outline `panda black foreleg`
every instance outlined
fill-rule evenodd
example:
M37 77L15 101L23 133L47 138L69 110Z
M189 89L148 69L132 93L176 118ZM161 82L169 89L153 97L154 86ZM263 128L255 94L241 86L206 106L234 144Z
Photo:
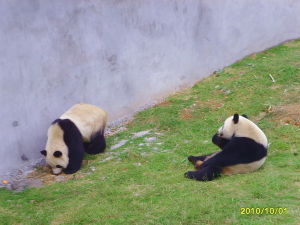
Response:
M83 158L83 146L79 144L78 143L78 147L77 151L75 151L69 152L69 162L67 168L63 169L63 172L66 174L72 174L78 171L81 167L82 162Z
M106 147L106 143L103 132L98 132L92 137L90 142L84 144L85 148L85 152L89 154L96 154L104 152L104 151Z

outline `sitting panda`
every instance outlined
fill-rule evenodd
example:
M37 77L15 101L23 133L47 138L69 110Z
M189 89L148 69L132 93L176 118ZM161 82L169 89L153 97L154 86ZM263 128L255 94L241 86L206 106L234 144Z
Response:
M212 180L222 174L227 175L252 172L260 168L265 162L267 155L268 142L266 136L261 129L244 115L240 116L235 114L225 120L224 124L212 138L212 142L220 147L221 151L212 154L200 156L189 156L187 159L195 165L196 171L191 171L184 173L187 178L203 181Z
M106 145L104 135L104 131L107 121L107 113L103 110L93 105L87 104L76 104L68 110L51 124L48 130L48 137L45 149L40 152L46 157L46 162L52 169L53 174L59 175L62 171L67 174L71 174L74 173L80 169L83 158L84 152L91 154L95 154L104 152Z

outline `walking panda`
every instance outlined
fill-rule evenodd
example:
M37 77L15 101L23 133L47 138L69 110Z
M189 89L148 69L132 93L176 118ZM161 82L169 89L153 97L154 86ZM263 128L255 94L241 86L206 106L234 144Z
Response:
M91 154L95 154L104 152L106 145L104 135L104 131L107 121L107 113L99 107L88 104L76 104L68 110L52 123L48 130L48 137L45 149L40 152L46 157L46 162L52 169L53 174L60 174L62 171L67 174L71 174L74 173L80 169L83 158L84 152Z
M195 179L201 181L212 180L222 174L227 175L252 172L260 168L265 162L267 155L268 141L266 136L262 130L245 116L240 116L237 114L234 115L226 119L223 125L213 137L212 142L222 149L221 151L212 154L200 156L189 156L187 159L195 165L196 171L190 171L185 173L186 178Z

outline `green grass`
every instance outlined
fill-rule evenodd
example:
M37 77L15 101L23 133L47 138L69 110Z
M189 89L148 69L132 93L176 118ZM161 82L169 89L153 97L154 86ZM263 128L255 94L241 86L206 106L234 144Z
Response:
M134 121L127 125L128 129L108 138L108 144L112 146L122 140L129 140L125 145L113 150L108 149L105 154L88 158L93 161L78 172L87 175L62 183L57 183L40 188L31 188L18 193L0 189L0 224L7 224L160 224L300 224L300 128L292 124L283 124L277 118L275 113L268 113L260 119L256 119L271 106L299 103L300 89L300 40L296 40L248 57L218 72L198 83L193 87L168 98L166 102L144 111L136 115ZM210 182L199 182L184 178L183 174L194 167L185 159L189 155L199 155L216 151L217 147L211 143L211 137L226 118L236 112L244 113L253 118L265 132L270 142L269 155L264 167L256 172L242 175L225 176ZM280 215L240 215L240 207L276 207L287 208L287 213ZM150 131L146 136L134 138L132 133L146 130ZM148 137L157 137L152 142L144 141ZM272 82L269 73L273 76L276 82ZM108 156L113 159L105 161ZM95 167L95 171L91 171L91 167Z

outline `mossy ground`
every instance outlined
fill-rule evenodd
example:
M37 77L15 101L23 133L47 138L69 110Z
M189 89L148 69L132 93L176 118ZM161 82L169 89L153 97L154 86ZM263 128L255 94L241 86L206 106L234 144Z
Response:
M300 224L300 126L291 120L285 121L279 119L276 107L300 103L300 40L296 40L250 56L208 77L190 88L170 97L163 103L137 114L126 130L107 138L110 147L123 140L123 145L114 149L107 148L107 153L87 158L92 161L78 172L86 176L76 176L65 183L56 183L40 188L31 188L19 193L9 191L4 189L0 189L0 224L156 224ZM194 167L185 159L189 155L200 155L218 150L211 142L211 138L224 119L236 112L246 114L262 128L268 137L270 144L268 159L262 169L249 174L225 176L210 182L199 182L184 178L183 174ZM286 213L274 215L241 215L240 207L270 208L278 207L287 208ZM143 136L133 134L141 131L150 131Z

